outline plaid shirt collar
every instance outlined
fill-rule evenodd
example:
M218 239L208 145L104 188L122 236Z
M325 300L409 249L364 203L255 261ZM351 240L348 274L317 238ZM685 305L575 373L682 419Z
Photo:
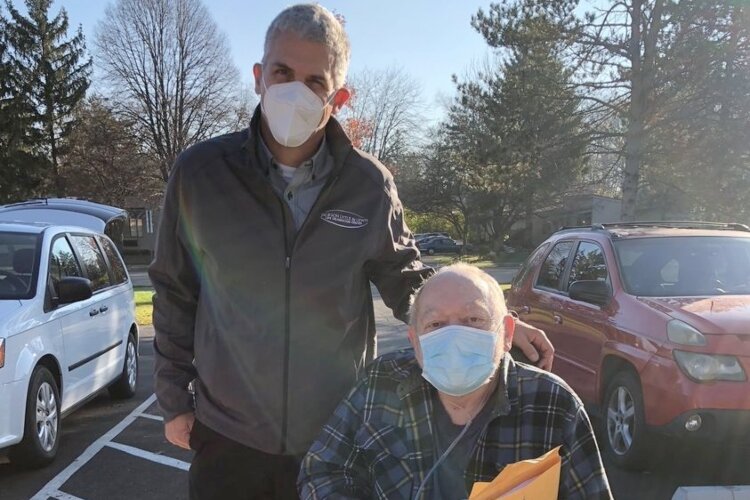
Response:
M506 353L498 369L501 378L490 401L493 406L491 418L509 414L514 404L518 403L518 390L515 364L510 356ZM416 360L409 364L406 369L395 372L394 377L401 380L397 387L397 394L406 407L402 408L408 411L414 404L413 397L427 396L428 401L432 403L432 393L436 394L436 390L422 377L422 369Z

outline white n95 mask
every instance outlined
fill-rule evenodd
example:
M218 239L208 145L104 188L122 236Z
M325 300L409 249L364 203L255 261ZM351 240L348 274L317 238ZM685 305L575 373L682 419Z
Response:
M440 392L454 396L463 396L481 387L492 375L496 369L494 359L499 333L458 325L449 325L419 337L419 341L423 359L423 377Z
M296 81L271 85L267 87L263 78L265 92L261 100L262 110L274 139L280 144L286 147L298 147L310 138L320 124L325 107L330 101L335 93L328 98L325 102L302 82Z

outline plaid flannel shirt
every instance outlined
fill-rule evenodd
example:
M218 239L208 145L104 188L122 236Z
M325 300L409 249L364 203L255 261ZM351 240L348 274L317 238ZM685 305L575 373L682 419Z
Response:
M435 389L425 381L411 349L382 356L372 363L367 374L338 406L303 460L298 485L302 499L345 498L374 498L391 500L412 498L436 459L433 443L433 404L440 404ZM502 382L488 403L493 405L490 422L480 434L464 476L468 492L475 481L490 481L509 463L536 458L560 444L562 457L559 498L611 499L610 489L589 419L580 400L562 380L552 374L515 362L507 354L502 364ZM430 498L433 482L429 479L422 498Z

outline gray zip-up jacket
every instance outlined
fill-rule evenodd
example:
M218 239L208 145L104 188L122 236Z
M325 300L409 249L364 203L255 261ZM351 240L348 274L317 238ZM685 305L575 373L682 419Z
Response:
M196 417L208 427L240 443L267 453L297 455L305 453L338 403L355 382L364 367L375 355L375 330L370 280L376 285L384 301L398 319L406 320L409 297L432 271L420 263L418 251L403 218L403 210L389 171L374 158L354 148L337 122L332 118L326 128L326 138L335 166L303 225L296 231L289 208L272 187L260 162L256 131L260 117L257 111L249 129L215 138L189 148L177 160L168 183L154 262L148 271L156 292L154 304L155 391L166 421L195 407ZM194 401L187 387L196 378Z

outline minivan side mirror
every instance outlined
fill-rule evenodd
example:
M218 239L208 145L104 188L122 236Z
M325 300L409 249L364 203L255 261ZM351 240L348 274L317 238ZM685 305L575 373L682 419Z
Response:
M571 299L599 305L606 305L609 301L611 297L611 292L608 283L604 281L594 280L578 280L569 285L568 294Z
M93 291L90 280L80 277L66 277L57 282L57 304L59 305L68 304L88 299L93 295Z

